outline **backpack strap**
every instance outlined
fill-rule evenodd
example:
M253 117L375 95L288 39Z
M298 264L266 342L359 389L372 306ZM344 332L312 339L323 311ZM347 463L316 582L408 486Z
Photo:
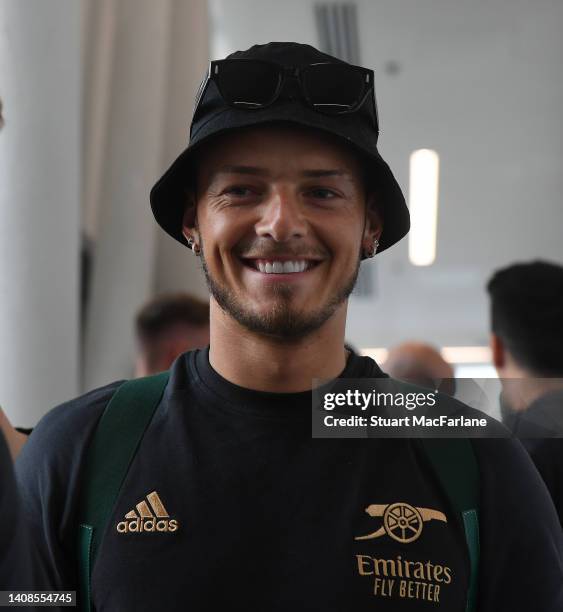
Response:
M422 438L421 442L424 450L446 495L449 499L460 519L464 529L469 559L470 573L466 608L466 612L474 612L477 608L477 598L479 563L480 553L478 516L480 485L479 471L473 448L470 440L465 438Z
M159 374L125 382L117 389L107 406L98 424L86 455L85 468L79 506L78 553L79 577L79 604L84 611L92 610L92 605L90 588L91 573L101 541L120 490L144 434L161 399L169 377L169 372L164 372Z

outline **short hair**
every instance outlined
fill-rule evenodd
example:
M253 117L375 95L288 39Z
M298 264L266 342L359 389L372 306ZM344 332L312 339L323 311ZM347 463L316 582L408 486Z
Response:
M181 324L196 326L209 326L209 303L186 293L181 292L164 294L158 296L144 305L136 315L135 326L137 337L142 346L155 340L175 326Z
M529 263L518 263L496 271L488 283L487 289L491 299L491 329L503 342L515 361L533 373L540 376L563 376L563 267L556 264L537 260Z

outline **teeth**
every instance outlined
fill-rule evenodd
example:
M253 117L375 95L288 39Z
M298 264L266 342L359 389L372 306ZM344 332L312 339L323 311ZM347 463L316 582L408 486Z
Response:
M260 272L269 274L292 273L304 272L309 266L307 261L302 260L300 261L277 261L269 262L257 261L257 266Z

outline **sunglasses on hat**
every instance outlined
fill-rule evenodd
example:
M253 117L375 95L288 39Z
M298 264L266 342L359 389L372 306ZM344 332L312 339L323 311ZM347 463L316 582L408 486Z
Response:
M210 81L214 82L224 102L231 107L250 110L255 110L268 107L278 99L289 81L297 82L304 103L315 111L329 115L340 115L353 113L360 109L371 94L371 105L374 127L378 132L378 125L374 89L374 74L372 70L344 63L315 63L299 67L286 66L269 61L240 58L211 61L206 75L201 84L196 97L194 119Z

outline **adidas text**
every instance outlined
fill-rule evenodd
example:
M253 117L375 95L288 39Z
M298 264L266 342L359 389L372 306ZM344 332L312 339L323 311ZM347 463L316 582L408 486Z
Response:
M117 532L122 533L159 532L175 532L178 528L178 523L176 519L160 519L150 518L146 519L140 518L121 521L117 524Z

